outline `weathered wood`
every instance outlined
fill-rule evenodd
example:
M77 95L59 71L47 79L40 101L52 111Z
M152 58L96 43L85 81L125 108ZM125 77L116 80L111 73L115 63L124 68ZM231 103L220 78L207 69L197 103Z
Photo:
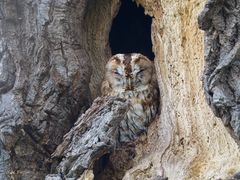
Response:
M69 131L77 117L88 108L94 98L99 95L99 88L104 72L104 66L110 55L110 50L108 46L108 37L112 20L116 14L119 4L119 0L46 0L42 1L26 0L1 0L0 5L0 89L1 96L0 111L0 151L0 179L41 179L50 172L51 163L49 159L65 133ZM239 162L240 158L239 148L218 119L211 113L203 97L199 78L203 67L203 33L198 30L196 21L197 15L203 8L205 1L199 0L180 1L136 0L153 18L152 29L153 48L155 55L155 63L161 94L161 116L151 124L146 137L141 141L137 142L137 151L133 167L128 171L123 179L156 179L163 176L172 179L210 179L227 178L240 170ZM201 28L206 31L206 64L203 81L206 96L213 111L231 127L239 140L239 11L239 0L211 0L200 17L199 23ZM67 164L66 173L71 165ZM58 155L64 155L64 150ZM79 162L76 157L74 161Z
M105 0L101 1L81 0L46 0L42 1L32 0L16 1L18 0L0 0L0 97L0 134L2 146L0 146L0 179L41 179L51 171L51 163L49 160L57 145L61 143L63 135L71 128L81 113L85 111L90 105L93 99L100 94L100 86L104 73L103 69L107 60L110 55L110 49L107 42L112 20L119 6L118 0Z
M118 129L120 122L125 120L128 107L128 103L124 100L119 98L113 97L105 97L101 98L98 98L94 101L92 106L81 116L70 131L64 137L63 143L60 144L55 151L52 156L56 158L57 157L61 157L63 158L58 167L58 171L66 177L69 178L77 178L87 169L92 169L95 161L96 161L101 157L112 152L118 145L119 133Z
M125 173L124 180L145 179L152 179L163 176L171 180L201 179L205 180L210 179L228 179L240 170L240 156L239 147L220 120L214 115L206 102L201 80L202 72L204 65L204 33L198 28L197 17L204 8L206 0L174 1L176 0L161 1L155 0L151 1L143 0L135 0L145 8L145 12L153 16L152 31L153 50L155 54L155 64L161 97L161 112L160 117L153 122L148 129L147 140L136 145L137 153L136 157L137 161L132 168ZM219 11L220 18L212 18L218 22L223 21L225 16L227 19L225 28L232 29L228 24L238 19L231 15L232 19L228 19L228 15L224 16ZM226 7L234 1L224 1L220 0L214 5L208 7L218 9L218 3L224 2ZM211 21L211 12L203 22L207 24ZM215 69L214 63L207 67ZM207 31L205 41L209 39ZM238 39L233 38L233 43ZM235 1L239 6L239 0ZM212 52L206 49L205 52ZM227 36L229 32L224 32ZM213 46L216 44L209 44Z
M205 8L199 17L199 26L206 32L205 43L205 61L206 63L204 71L203 82L206 98L215 115L221 118L226 126L229 126L234 132L237 142L240 137L240 73L240 41L239 34L240 28L239 24L240 20L240 1L226 0L219 1L215 0L211 0L206 4Z

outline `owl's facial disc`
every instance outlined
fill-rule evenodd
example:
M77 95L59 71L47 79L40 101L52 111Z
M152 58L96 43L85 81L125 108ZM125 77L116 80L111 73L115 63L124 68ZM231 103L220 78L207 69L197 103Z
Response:
M115 55L111 58L107 64L106 69L107 67L106 77L110 85L114 90L119 92L132 91L137 90L135 91L140 91L148 88L148 86L150 83L152 76L153 65L151 61L149 60L144 56L140 54L134 53L130 54L119 54Z

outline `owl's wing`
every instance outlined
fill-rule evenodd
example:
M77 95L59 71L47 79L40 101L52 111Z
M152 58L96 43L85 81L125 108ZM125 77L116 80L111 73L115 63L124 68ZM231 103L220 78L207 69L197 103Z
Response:
M111 90L111 88L109 82L106 80L105 80L102 82L101 91L102 96L108 96L110 94Z

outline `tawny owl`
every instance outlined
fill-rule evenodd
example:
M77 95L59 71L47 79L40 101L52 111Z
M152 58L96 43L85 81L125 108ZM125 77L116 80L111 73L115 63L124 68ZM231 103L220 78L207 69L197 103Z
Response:
M154 118L157 114L159 102L158 86L156 78L154 66L152 62L146 57L140 54L136 53L130 54L117 54L112 57L108 62L106 66L106 70L105 79L102 84L102 95L107 96L115 96L123 98L129 100L129 108L126 119L121 121L119 132L119 138L120 142L127 142L136 139L141 133L146 131L149 124Z

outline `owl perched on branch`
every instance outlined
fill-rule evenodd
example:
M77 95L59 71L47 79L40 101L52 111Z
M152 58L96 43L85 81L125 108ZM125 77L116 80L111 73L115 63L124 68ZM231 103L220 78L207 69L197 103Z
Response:
M157 113L158 109L159 101L159 93L157 81L155 73L154 64L146 57L140 54L136 53L130 54L117 54L112 57L108 62L106 66L106 70L105 79L102 84L102 96L116 96L125 99L129 100L129 108L126 114L127 117L123 120L121 122L119 129L119 142L128 142L135 139L142 133L146 131L149 124L155 117Z

